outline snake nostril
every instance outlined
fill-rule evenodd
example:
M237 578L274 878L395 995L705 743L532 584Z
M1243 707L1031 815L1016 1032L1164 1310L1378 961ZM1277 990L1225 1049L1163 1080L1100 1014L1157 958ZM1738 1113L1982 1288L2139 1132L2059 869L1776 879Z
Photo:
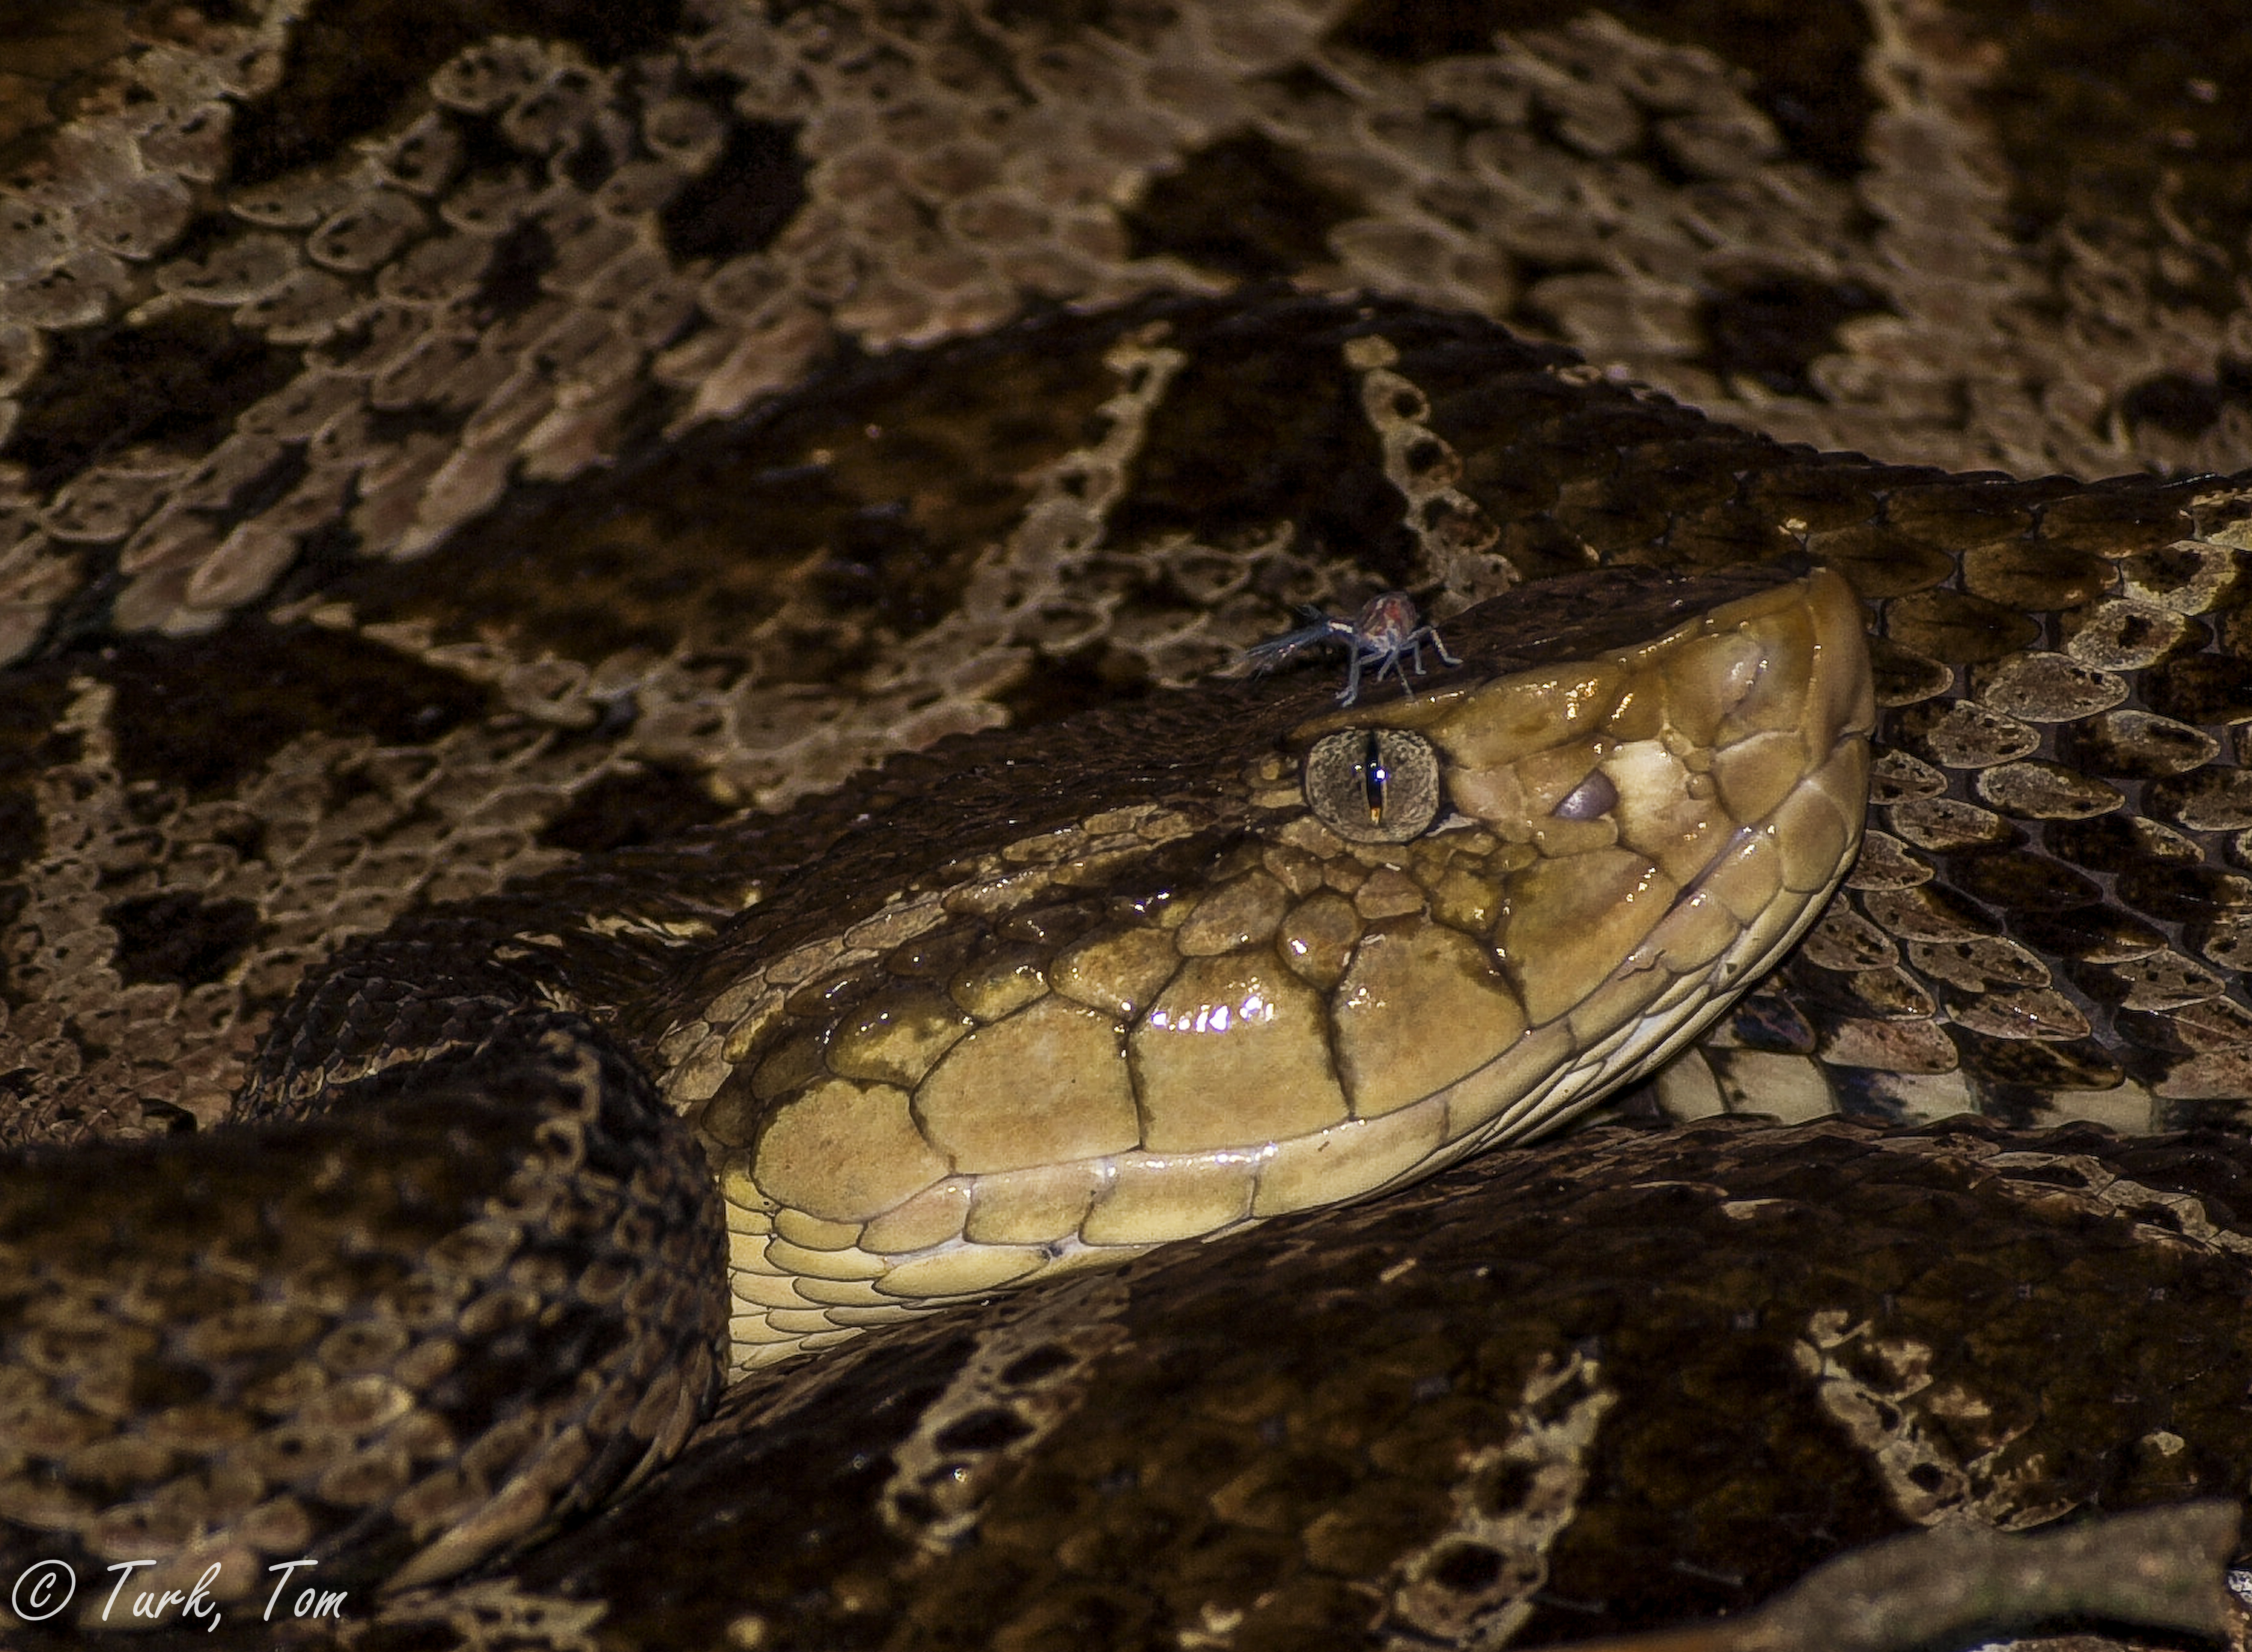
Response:
M1570 821L1585 821L1598 818L1616 808L1619 799L1616 785L1601 769L1593 771L1551 810L1555 818Z

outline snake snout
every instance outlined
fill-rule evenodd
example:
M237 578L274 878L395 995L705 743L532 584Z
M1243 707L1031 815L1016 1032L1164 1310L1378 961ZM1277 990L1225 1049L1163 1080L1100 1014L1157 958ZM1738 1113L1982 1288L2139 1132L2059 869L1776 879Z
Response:
M1526 1031L1483 1066L1447 1086L1450 1140L1470 1149L1547 1130L1664 1061L1727 1009L1812 923L1859 850L1874 710L1859 605L1842 580L1826 572L1727 602L1652 641L1491 684L1428 730L1447 757L1448 795L1500 841L1492 860L1504 868L1493 949L1526 1016Z

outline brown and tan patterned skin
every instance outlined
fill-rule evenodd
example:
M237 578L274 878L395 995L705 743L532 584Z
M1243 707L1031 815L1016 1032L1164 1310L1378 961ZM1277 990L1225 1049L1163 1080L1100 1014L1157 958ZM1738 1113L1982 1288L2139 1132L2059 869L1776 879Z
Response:
M2136 1129L2228 1119L2246 1093L2252 1010L2237 982L2248 878L2242 522L2247 450L2242 38L2225 9L1867 3L1616 7L733 5L670 8L48 8L0 56L1 556L3 1077L21 1137L156 1136L221 1117L273 1013L310 964L403 913L761 805L787 807L890 752L1192 680L1310 602L1407 583L1438 607L1600 560L1696 567L1808 551L1845 571L1872 606L1889 753L1854 883L1791 966L1658 1093L1670 1109L2088 1119ZM364 1645L1523 1645L1741 1607L1839 1546L1957 1512L2005 1524L2245 1484L2234 1147L1914 1134L1866 1149L1854 1125L1769 1138L1712 1123L1682 1145L1603 1138L1464 1171L1426 1193L900 1336L749 1392L639 1502L496 1578L345 1612ZM1273 1255L1300 1284L1232 1300L1211 1280ZM1532 1277L1523 1260L1569 1236L1571 1267ZM1934 1250L1942 1215L2000 1225ZM1727 1436L1763 1406L1792 1420Z

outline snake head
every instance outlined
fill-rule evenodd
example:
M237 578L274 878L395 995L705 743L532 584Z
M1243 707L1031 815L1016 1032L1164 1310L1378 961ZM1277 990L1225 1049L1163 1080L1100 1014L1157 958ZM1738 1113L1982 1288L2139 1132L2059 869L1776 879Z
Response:
M1873 711L1858 602L1836 576L1724 575L1699 580L1630 570L1530 587L1446 621L1463 663L1410 698L1316 712L1331 694L1324 682L1222 684L995 741L911 795L926 857L898 851L899 823L880 818L747 917L657 1040L671 1097L704 1135L730 1206L737 1361L761 1364L922 1306L960 1300L1418 1177L1484 1144L1549 1128L1667 1056L1754 981L1815 917L1859 847Z

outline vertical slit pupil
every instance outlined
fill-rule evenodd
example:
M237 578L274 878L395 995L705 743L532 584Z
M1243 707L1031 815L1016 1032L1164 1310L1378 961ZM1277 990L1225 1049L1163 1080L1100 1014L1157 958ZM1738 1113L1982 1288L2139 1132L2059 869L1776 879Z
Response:
M1374 729L1366 732L1360 767L1366 800L1371 823L1380 823L1383 816L1386 788L1388 778L1379 737Z

